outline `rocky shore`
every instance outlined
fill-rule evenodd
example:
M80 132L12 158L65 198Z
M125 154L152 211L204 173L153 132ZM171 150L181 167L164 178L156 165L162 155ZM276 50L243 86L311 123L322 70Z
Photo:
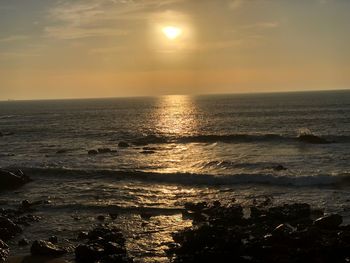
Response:
M193 218L193 227L172 235L175 242L167 253L173 262L289 262L350 262L350 226L342 226L342 217L336 214L324 215L321 210L313 211L308 204L290 204L274 207L254 206L249 209L248 214L244 215L244 209L239 205L222 206L218 201L212 204L202 203L194 204L190 203L186 204L184 216Z
M223 205L218 201L210 203L187 203L176 213L182 213L183 218L192 220L192 227L183 230L172 234L173 242L165 243L168 248L166 252L170 262L292 262L350 262L350 226L342 225L342 217L337 214L324 214L322 210L316 210L305 203L288 204L275 206L268 200L243 207L234 201L228 204ZM111 225L106 218L115 219L115 214L95 215L99 222L91 225L84 225L83 231L76 233L73 241L66 244L64 239L58 236L49 236L43 239L22 239L18 240L18 246L28 247L28 255L24 257L10 257L10 248L6 243L26 232L26 228L32 225L41 224L41 218L35 215L36 208L43 205L45 201L32 202L24 199L16 208L0 208L0 262L65 262L64 258L70 258L78 263L103 262L107 263L118 262L134 262L128 251L125 237L117 225ZM23 172L0 171L0 180L7 181L10 177L14 185L9 185L4 189L13 189L31 181ZM144 221L150 220L148 215L140 214Z

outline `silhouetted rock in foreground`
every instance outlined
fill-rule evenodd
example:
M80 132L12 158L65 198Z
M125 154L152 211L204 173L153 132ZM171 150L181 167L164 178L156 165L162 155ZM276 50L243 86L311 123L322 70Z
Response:
M67 251L55 245L50 242L41 240L38 240L34 241L31 247L31 254L34 256L43 256L58 257L66 253Z
M193 227L184 230L172 235L176 244L171 244L168 251L169 257L174 258L173 262L286 262L348 262L350 258L350 226L340 226L342 221L340 215L330 215L314 221L309 217L312 213L309 204L295 204L272 207L251 207L250 217L243 217L243 208L239 205L222 206L217 202L210 204L203 202L196 204L189 203L185 205L186 211L184 215L194 218Z
M85 236L87 240L86 244L81 244L77 246L75 250L76 262L87 263L100 262L104 262L106 263L111 262L130 263L134 261L127 255L125 244L125 239L119 229L112 227L100 226L88 232Z
M0 190L8 189L12 189L17 188L31 181L31 179L20 170L19 170L15 172L11 172L6 170L1 170L0 168Z

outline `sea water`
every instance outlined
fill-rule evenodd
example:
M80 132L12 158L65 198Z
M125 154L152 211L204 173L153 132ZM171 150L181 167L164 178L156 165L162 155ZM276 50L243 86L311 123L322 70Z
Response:
M128 252L141 261L167 261L165 253L167 242L171 242L171 233L191 224L188 220L183 219L179 210L185 202L219 200L223 203L235 201L247 207L251 204L268 198L274 203L307 202L316 207L325 208L325 212L336 212L342 214L348 223L350 216L350 90L327 92L276 93L256 94L191 96L172 96L132 98L34 101L0 101L0 167L8 169L23 169L34 181L20 189L0 193L0 205L7 206L18 205L24 198L32 201L47 200L48 204L38 208L36 214L42 216L42 221L28 228L23 234L33 238L45 238L55 234L69 239L74 237L79 230L85 230L96 223L96 214L116 213L120 215L116 220L108 220L122 228L128 239ZM301 139L305 134L320 138L322 143ZM87 151L108 148L109 152L90 155ZM118 142L126 142L130 147L118 147ZM16 253L22 249L14 248Z

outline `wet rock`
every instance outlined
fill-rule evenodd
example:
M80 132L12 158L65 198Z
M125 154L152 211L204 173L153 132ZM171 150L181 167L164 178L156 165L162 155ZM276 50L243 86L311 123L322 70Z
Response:
M104 253L104 251L102 247L94 245L88 245L80 244L75 250L75 254L76 262L80 263L92 263L98 261L98 259L100 259Z
M49 242L42 240L38 240L34 241L31 247L31 253L32 255L41 256L48 256L57 257L61 256L66 253L66 250L62 249L55 245L50 242Z
M10 250L7 244L5 243L0 239L0 262L2 262L6 261L7 258L10 252Z
M113 220L117 219L119 215L118 213L109 213L109 215L111 218Z
M341 216L337 214L333 214L331 215L325 216L315 220L314 223L315 226L319 228L326 229L337 229L339 226L343 221Z
M30 214L26 214L28 215L21 216L17 218L14 219L14 222L19 225L28 226L32 225L31 224L31 223L38 222L40 221L40 217L39 216L35 216Z
M100 221L104 221L105 220L105 216L103 215L99 215L98 217L97 215L97 219Z
M125 246L125 239L119 229L112 227L103 226L99 226L88 233L86 237L88 239L86 244L80 244L75 250L76 261L79 262L134 262L127 254Z
M269 217L273 219L281 220L286 221L290 221L299 220L303 218L309 218L311 213L311 206L305 203L298 203L296 204L288 204L281 206L273 207L268 210L267 215Z
M277 226L272 232L272 236L278 237L285 236L289 235L290 234L296 230L288 224L281 224Z
M47 240L50 242L54 244L57 244L58 242L58 237L56 236L52 236Z
M109 148L99 148L98 151L98 153L102 154L105 153L109 153L113 151Z
M26 211L31 209L32 205L28 200L24 200L21 202L21 206L20 209L25 210L26 210Z
M278 166L274 166L273 169L273 170L278 171L288 170L287 169L287 168L282 165L276 165Z
M29 243L28 239L24 238L20 239L18 242L18 246L25 246L29 245Z
M56 151L56 154L63 154L68 152L68 150L64 149L60 149Z
M15 172L11 172L6 170L0 170L0 190L8 189L12 189L17 188L31 181L31 180L28 176L23 173L23 171L19 170Z
M316 144L325 144L332 143L327 140L318 136L311 134L303 134L298 137L298 139L299 141L307 143Z
M16 235L22 232L22 229L11 220L5 217L0 217L0 239L4 240L8 240L12 238Z
M98 153L98 151L94 150L89 150L88 153L90 155L97 155Z
M126 251L125 247L117 243L111 242L107 242L104 246L104 251L107 255L120 254L126 254Z
M122 148L126 148L130 146L127 142L122 141L118 143L118 147Z
M206 215L200 221L193 220L193 227L184 230L173 234L175 245L169 247L167 254L176 262L257 262L261 263L274 262L294 263L299 262L345 262L349 258L350 238L350 226L340 226L341 216L334 216L322 223L313 223L310 217L310 206L306 204L290 204L274 207L251 207L251 216L247 218L240 218L240 206L226 205L224 206L218 203L206 204L208 203L194 204L188 203L184 207L195 215ZM319 228L316 224L320 224L323 228Z
M79 231L78 238L80 240L87 239L88 237L88 232L82 231L80 233Z

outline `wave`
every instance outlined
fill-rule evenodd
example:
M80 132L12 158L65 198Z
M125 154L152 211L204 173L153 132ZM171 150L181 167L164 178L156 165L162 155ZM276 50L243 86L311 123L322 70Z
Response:
M53 176L57 178L62 178L66 177L78 180L82 178L86 179L119 181L124 180L137 181L153 183L164 183L197 186L214 186L237 185L250 185L293 186L298 187L307 186L311 187L328 186L341 187L350 186L350 173L344 173L332 175L299 176L285 175L278 175L271 173L248 174L244 173L229 175L198 174L192 173L160 173L154 172L110 170L83 170L73 169L51 168L25 168L24 171L35 180L38 177L48 177Z
M131 141L131 143L138 146L142 146L150 144L182 143L184 144L189 143L214 143L218 142L229 143L252 142L277 142L275 143L287 142L291 143L295 142L315 144L324 144L333 143L350 142L350 136L320 136L312 134L300 134L296 137L292 136L276 134L235 134L219 135L209 134L207 135L179 136L181 137L172 136L166 137L168 136L149 135L139 138L135 140Z

